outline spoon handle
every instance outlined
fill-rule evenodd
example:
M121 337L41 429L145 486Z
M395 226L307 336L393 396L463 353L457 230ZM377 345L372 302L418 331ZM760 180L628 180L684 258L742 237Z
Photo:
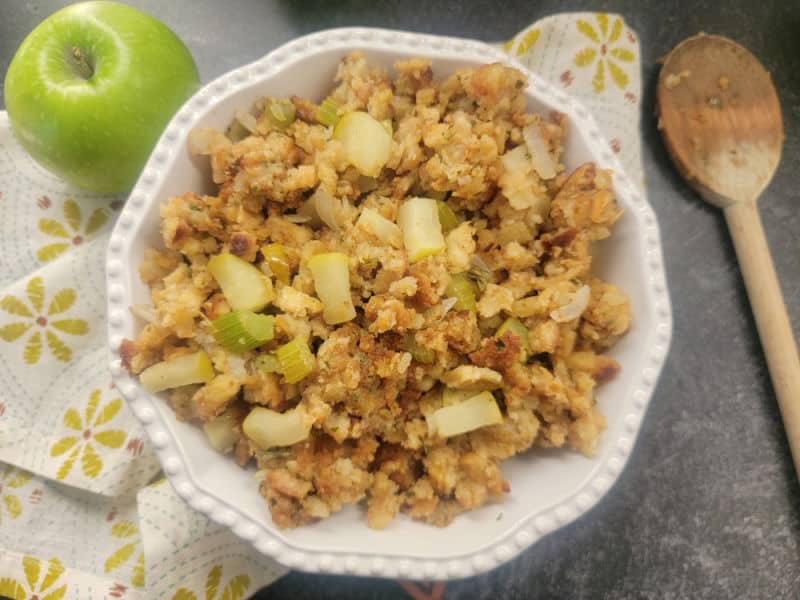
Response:
M780 409L796 470L800 477L800 361L790 322L786 310L757 207L755 201L735 203L725 208L725 215L743 276Z

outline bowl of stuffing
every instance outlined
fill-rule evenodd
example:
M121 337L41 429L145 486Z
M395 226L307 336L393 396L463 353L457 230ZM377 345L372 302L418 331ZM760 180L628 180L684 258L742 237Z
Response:
M290 568L322 572L433 579L466 577L495 567L590 509L619 477L629 455L670 343L671 317L655 216L638 188L625 176L586 110L499 51L480 42L375 29L337 29L300 38L204 87L170 122L119 218L110 241L107 261L109 333L114 381L145 428L173 487L190 504Z

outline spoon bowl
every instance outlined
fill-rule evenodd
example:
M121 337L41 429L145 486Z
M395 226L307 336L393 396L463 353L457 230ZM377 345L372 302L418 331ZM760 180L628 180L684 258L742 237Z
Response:
M719 36L701 34L684 40L668 55L662 67L657 94L659 125L669 152L682 174L706 200L719 207L724 207L736 202L754 201L769 183L780 161L784 134L780 103L768 72L750 52L732 40Z

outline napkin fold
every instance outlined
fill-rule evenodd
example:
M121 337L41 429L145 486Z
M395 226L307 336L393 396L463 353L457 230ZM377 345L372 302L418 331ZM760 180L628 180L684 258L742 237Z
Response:
M35 164L13 138L6 113L0 111L0 596L19 599L37 596L42 600L111 598L242 599L285 574L287 570L185 504L160 475L160 467L141 426L115 389L107 365L104 257L109 235L124 198L96 196L70 187ZM644 185L639 136L641 82L638 38L619 15L600 13L569 13L541 19L503 44L503 49L539 76L578 99L592 113L631 179Z

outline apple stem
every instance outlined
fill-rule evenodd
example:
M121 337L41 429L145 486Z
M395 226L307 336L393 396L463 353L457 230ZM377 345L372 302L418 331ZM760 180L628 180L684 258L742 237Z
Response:
M80 47L73 47L72 49L71 56L73 60L73 67L79 76L80 76L87 80L91 78L94 73L94 69L87 59Z

